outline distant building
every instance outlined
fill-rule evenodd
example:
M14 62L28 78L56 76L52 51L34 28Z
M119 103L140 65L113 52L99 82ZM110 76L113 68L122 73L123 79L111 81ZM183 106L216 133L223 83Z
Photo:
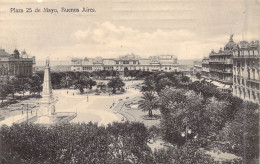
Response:
M25 75L30 75L34 72L34 68L33 66L35 63L35 57L29 57L25 50L21 52L21 55L17 49L14 50L13 54L8 54L4 49L0 49L0 79L4 79L16 76Z
M260 82L259 69L260 47L259 41L253 41L249 43L245 41L241 41L238 45L234 45L233 58L233 95L237 96L245 100L252 101L257 103L260 104L260 95L259 86Z
M153 71L153 72L160 71L173 72L177 72L178 70L178 64L177 59L176 57L172 55L168 55L152 56L148 58L140 58L140 57L133 54L129 54L131 55L120 56L119 58L104 59L100 57L94 58L87 58L83 59L77 58L73 58L71 61L71 70L74 71L86 71L90 72L95 71L106 70L125 71L132 70Z
M193 74L195 75L197 73L201 73L202 69L202 61L194 61L193 64Z
M208 57L204 57L202 61L202 67L201 76L204 78L208 79L210 77L210 73L209 58Z

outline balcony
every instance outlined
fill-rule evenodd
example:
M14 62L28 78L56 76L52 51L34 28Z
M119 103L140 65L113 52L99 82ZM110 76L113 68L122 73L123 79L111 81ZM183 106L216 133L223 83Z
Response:
M233 61L229 59L230 60L210 60L210 63L213 64L233 64Z
M258 58L259 60L260 56L260 55L242 55L238 56L233 56L234 59L245 58L250 58L255 59L256 58L257 59Z
M260 83L260 82L259 78L257 81L257 79L247 78L247 82L248 81L256 83Z

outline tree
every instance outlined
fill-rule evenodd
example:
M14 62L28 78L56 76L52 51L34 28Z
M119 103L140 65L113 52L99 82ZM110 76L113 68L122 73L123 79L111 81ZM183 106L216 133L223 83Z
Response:
M149 147L147 146L148 138L149 140L149 135L148 131L146 127L143 123L135 122L129 123L131 122L126 122L122 123L114 122L113 124L109 124L106 129L108 133L111 138L112 142L110 149L113 155L115 160L111 163L150 163L152 162L148 160L148 155L151 153Z
M7 83L5 82L1 82L0 85L0 96L3 104L3 100L7 97L8 93L8 87L9 87Z
M237 114L235 115L235 119L231 122L227 123L219 135L222 140L222 141L226 142L226 145L231 153L235 153L235 154L243 157L244 164L245 163L251 163L255 159L259 159L259 109L259 105L257 104L252 103L248 102L244 102Z
M86 83L83 79L79 79L74 82L74 87L75 89L79 89L80 93L82 94L84 91L85 86L86 88Z
M152 111L157 108L157 102L158 104L156 96L155 97L154 93L150 92L144 92L142 98L141 96L141 100L137 103L139 103L139 108L143 110L144 111L148 111L149 118L150 117L152 117L153 116Z
M156 87L156 84L154 79L153 76L150 76L146 78L145 77L144 84L141 89L142 92L148 92L146 91L150 92L155 91Z
M180 146L185 143L185 138L180 135L187 130L185 129L189 129L193 132L188 137L191 138L197 134L201 135L203 131L205 131L203 114L204 111L202 102L203 98L199 95L192 91L186 91L182 89L178 89L167 87L159 94L160 110L162 115L161 124L162 131L164 139L169 142Z
M190 82L190 78L188 76L184 76L181 78L181 82L185 83L186 84Z
M29 87L30 93L36 94L34 93L38 93L39 96L40 94L40 93L42 90L42 82L41 78L37 75L35 75L31 77L30 80L30 89Z
M89 88L91 90L93 86L95 86L97 84L96 81L93 80L89 78L89 79L86 80L86 84Z
M12 94L13 99L14 98L14 94L19 91L18 86L19 88L19 79L16 77L13 78L8 81L9 86L8 84L8 91L11 95Z
M61 85L66 88L70 87L71 86L73 81L70 75L66 75L62 77L61 80Z
M201 78L201 74L202 73L198 72L195 74L198 79L200 80Z
M97 88L101 88L99 89L101 90L105 89L103 88L107 86L106 85L104 82L100 82L97 84Z
M52 72L51 75L51 83L53 87L53 89L55 89L58 88L56 89L61 88L61 80L63 76L61 72Z
M23 98L25 93L25 92L30 90L30 86L31 88L30 83L30 79L27 77L18 77L19 79L17 89L18 92L23 94Z
M125 87L125 83L123 82L121 78L117 77L113 78L109 81L107 85L108 85L109 88L113 88L112 89L113 94L116 94L116 89L121 89L124 85Z
M163 164L165 163L184 164L210 164L214 163L214 159L210 156L211 155L205 154L205 150L201 149L198 148L200 147L194 146L194 143L188 143L183 146L178 148L174 147L172 147L156 150L155 151L153 154L155 162L155 163L159 163Z
M200 116L206 119L203 121L208 121L206 125L207 125L207 132L216 133L218 133L224 126L227 121L227 117L226 112L227 114L226 108L228 104L228 102L224 101L220 101L218 100L214 97L210 98L209 98L204 106L205 108L205 112L202 113L204 114Z
M166 77L165 78L161 78L156 85L156 90L158 93L163 89L168 86L172 86L172 82Z

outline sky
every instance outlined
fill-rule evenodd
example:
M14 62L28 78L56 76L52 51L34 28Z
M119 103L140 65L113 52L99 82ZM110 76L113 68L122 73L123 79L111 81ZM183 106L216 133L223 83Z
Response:
M89 58L100 56L104 58L112 58L132 53L144 57L167 54L174 55L179 59L188 59L201 58L208 55L212 49L217 50L225 45L229 40L230 35L234 34L233 41L238 42L244 40L250 41L255 40L260 40L260 0L11 0L0 0L0 47L11 53L16 48L19 50L25 50L32 56L36 56L36 60L43 60L48 57L52 60L70 60L72 57ZM81 12L77 13L69 12L60 12L62 7L67 8L78 8L81 10L83 7L94 8L96 12ZM43 8L58 9L59 13L50 13L38 12L26 13L25 8L39 9L43 10ZM23 9L24 13L16 13L10 12L10 8Z

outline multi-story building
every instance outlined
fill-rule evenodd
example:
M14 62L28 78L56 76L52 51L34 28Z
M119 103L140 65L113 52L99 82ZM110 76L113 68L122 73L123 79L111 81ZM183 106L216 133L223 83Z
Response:
M229 41L225 46L223 51L221 47L218 52L215 52L213 49L212 51L209 55L209 61L210 75L210 79L214 81L213 84L217 85L220 90L227 92L231 92L232 90L232 84L233 82L232 77L233 77L232 73L233 61L232 63L233 48L236 44L233 40L233 36L232 34Z
M34 71L33 66L35 63L35 57L29 57L25 50L21 52L21 55L18 50L15 49L13 53L14 54L8 54L4 49L0 49L0 79L4 79L11 78L15 76L26 75L31 75Z
M260 82L259 69L260 47L259 41L253 41L249 43L245 41L241 41L240 43L234 46L233 57L233 95L237 96L245 100L252 101L260 104L260 95L259 86Z
M131 55L120 56L122 57L116 58L104 59L100 57L94 58L87 58L83 59L75 58L71 60L71 70L74 71L87 71L89 72L103 70L109 70L122 71L120 72L131 70L153 71L156 72L156 71L177 72L178 70L178 65L177 58L172 55L168 55L152 56L148 58L140 58L140 57L133 54L129 54Z
M202 61L202 67L201 76L206 79L208 79L210 77L210 73L209 58L208 57L204 57Z

